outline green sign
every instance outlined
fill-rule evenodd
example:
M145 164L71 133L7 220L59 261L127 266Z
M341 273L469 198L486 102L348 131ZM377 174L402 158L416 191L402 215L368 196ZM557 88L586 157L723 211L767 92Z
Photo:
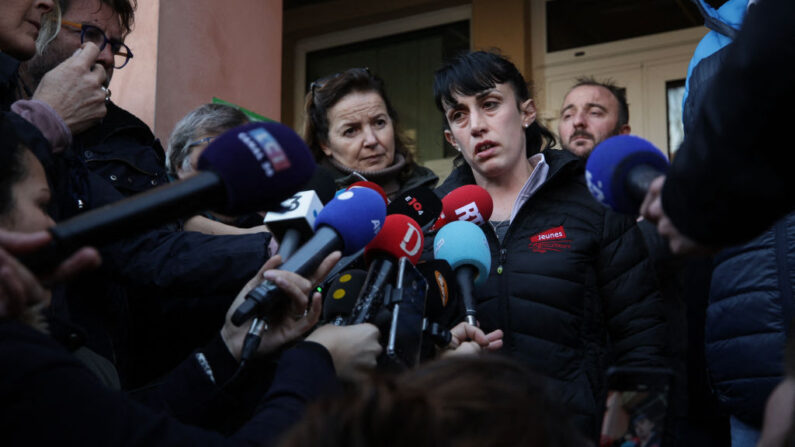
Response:
M261 115L240 106L213 96L212 103L217 104L221 104L236 108L245 114L251 121L260 122L270 122L275 121Z

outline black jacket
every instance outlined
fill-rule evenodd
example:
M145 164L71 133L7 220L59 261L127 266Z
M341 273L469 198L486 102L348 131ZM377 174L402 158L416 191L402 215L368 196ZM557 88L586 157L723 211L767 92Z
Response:
M566 151L548 150L543 153L550 168L547 180L521 208L500 245L490 225L483 226L491 248L492 264L488 281L477 289L477 318L485 332L503 328L505 335L503 351L524 362L550 378L561 399L575 414L575 421L585 434L596 438L606 391L605 372L608 365L633 366L662 366L665 335L660 296L641 234L632 218L614 213L595 201L588 191L579 159ZM460 186L475 182L471 169L465 165L455 169L436 193L441 196Z
M795 309L793 298L795 291L795 213L791 213L768 231L746 244L727 249L716 256L710 291L710 300L706 316L706 353L707 365L719 400L731 414L754 426L761 427L765 404L774 387L781 381L784 371L784 351Z
M703 95L703 103L697 110L695 119L669 170L662 197L664 210L682 233L702 243L726 246L745 242L761 233L795 208L795 184L792 180L792 167L795 163L795 151L791 150L785 135L791 123L789 107L795 102L795 85L788 74L795 68L795 3L788 0L763 0L750 8L737 38L729 47L720 70Z
M184 391L167 397L174 406L162 407L162 411L156 412L132 401L122 393L110 390L101 385L96 376L48 336L16 322L0 322L0 428L4 445L191 445L271 445L278 435L299 419L307 403L321 394L337 387L331 355L321 346L313 343L302 343L284 353L275 374L274 381L252 419L228 440L219 434L177 422L169 413L187 420L198 421L213 411L214 395L219 391L194 359L188 359L178 371Z

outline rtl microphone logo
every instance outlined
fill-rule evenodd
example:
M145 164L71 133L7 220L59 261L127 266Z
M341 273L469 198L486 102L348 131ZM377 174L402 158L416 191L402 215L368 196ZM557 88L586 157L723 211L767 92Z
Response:
M475 202L474 201L455 210L456 216L456 220L463 221L468 221L479 225L485 222Z
M407 203L415 209L420 216L424 214L423 213L422 205L419 201L414 198L410 196L406 196L405 199Z
M416 255L421 248L422 242L422 235L420 230L411 224L407 224L408 228L400 244L400 248L406 253L407 257L412 257Z

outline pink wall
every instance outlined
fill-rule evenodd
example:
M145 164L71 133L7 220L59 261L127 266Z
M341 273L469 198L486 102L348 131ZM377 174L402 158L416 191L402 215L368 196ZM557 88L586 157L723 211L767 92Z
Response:
M114 102L139 117L151 127L154 125L157 64L158 21L160 0L147 0L139 2L136 12L133 32L126 38L125 42L130 48L134 56L127 66L120 70L115 70L110 86Z
M136 15L136 28L128 39L135 56L136 69L131 71L121 80L115 74L112 87L114 97L122 107L128 108L149 124L154 126L155 133L165 144L174 124L189 111L204 103L210 102L213 96L229 101L276 120L281 117L282 0L237 0L233 2L212 0L148 0L139 2L139 9ZM139 58L140 51L132 45L140 44L147 56Z

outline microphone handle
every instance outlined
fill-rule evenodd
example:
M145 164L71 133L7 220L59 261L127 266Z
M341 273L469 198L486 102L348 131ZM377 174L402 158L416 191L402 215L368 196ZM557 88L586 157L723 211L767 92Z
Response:
M474 279L477 274L477 269L471 265L464 264L458 267L455 272L458 285L459 285L463 303L465 308L466 322L474 326L477 326L474 294Z
M292 257L292 256L298 248L301 241L301 233L297 229L289 228L285 232L280 242L279 247L278 254L281 255L282 260L285 261Z
M332 252L343 248L343 240L332 227L324 225L318 228L315 235L311 238L284 263L279 268L280 270L291 271L303 276L315 270L326 256ZM232 323L239 326L254 316L259 316L267 320L274 310L285 305L287 301L285 294L272 281L265 281L247 293L245 300L235 311L231 319Z
M651 182L656 178L664 173L658 169L648 164L639 164L629 170L626 179L626 187L629 194L637 203L637 208L639 208L648 191Z
M35 273L47 273L80 248L88 245L97 247L156 227L170 221L196 213L203 210L221 207L226 203L226 193L221 178L213 171L203 171L186 180L167 184L136 195L75 216L60 223L49 229L54 241L38 251L20 257L21 262Z
M378 299L379 293L383 291L385 285L389 281L396 262L390 258L383 257L374 259L370 270L364 284L365 284L355 305L348 320L348 325L353 325L371 321L374 316L377 309L381 304Z

